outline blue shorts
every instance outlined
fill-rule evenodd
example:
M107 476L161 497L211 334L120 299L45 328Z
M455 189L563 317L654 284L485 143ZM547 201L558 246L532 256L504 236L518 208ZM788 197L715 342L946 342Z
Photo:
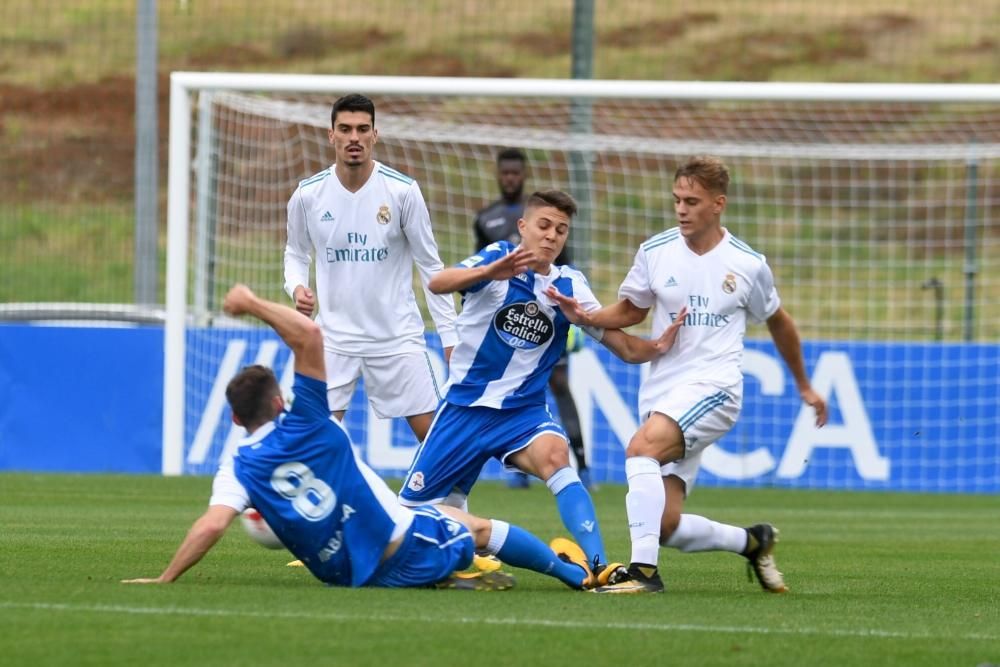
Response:
M508 456L526 447L541 435L552 434L568 441L566 434L545 405L505 409L458 406L443 401L439 407L425 440L418 450L399 496L402 504L410 506L439 503L456 490L468 496L487 460L495 457L504 463Z
M421 506L413 509L414 519L401 545L393 555L379 566L365 585L370 586L399 588L426 586L445 579L455 571L465 569L471 564L474 552L474 540L472 535L462 523L442 513L433 506Z

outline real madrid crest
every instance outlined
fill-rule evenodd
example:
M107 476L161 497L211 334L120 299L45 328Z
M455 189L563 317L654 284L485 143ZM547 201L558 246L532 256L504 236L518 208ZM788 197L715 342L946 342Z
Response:
M737 286L735 275L730 273L727 273L724 280L722 284L722 288L725 293L730 294L735 293Z
M386 205L382 205L379 209L376 218L377 222L381 224L388 224L391 220L391 215L389 207Z

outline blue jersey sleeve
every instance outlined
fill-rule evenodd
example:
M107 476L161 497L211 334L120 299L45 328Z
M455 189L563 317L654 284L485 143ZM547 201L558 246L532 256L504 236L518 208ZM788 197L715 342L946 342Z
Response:
M490 264L505 256L511 252L514 248L512 244L506 241L499 241L490 244L483 248L475 254L456 264L456 266L464 268L473 268ZM461 294L474 293L483 289L490 281L481 281L470 286L460 291Z
M294 398L287 416L296 417L305 421L316 421L329 419L330 413L327 395L326 382L310 377L295 372L293 388Z

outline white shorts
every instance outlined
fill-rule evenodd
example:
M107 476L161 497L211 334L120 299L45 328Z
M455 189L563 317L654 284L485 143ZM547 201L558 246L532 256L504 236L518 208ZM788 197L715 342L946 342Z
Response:
M742 383L727 387L721 387L707 383L691 383L674 387L656 401L651 411L667 415L680 426L685 442L685 454L683 458L660 467L662 476L674 475L685 481L687 494L692 490L700 467L701 455L704 449L721 438L733 428L741 411L742 401Z
M363 376L366 394L377 416L384 419L411 416L434 412L440 400L439 386L427 352L409 352L395 355L372 357L347 356L325 349L328 403L332 412L347 410L353 395L358 378Z

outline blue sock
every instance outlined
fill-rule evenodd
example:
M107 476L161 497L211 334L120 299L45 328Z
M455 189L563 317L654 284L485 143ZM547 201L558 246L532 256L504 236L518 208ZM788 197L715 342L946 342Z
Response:
M564 524L587 555L589 562L593 564L595 557L600 564L607 563L602 537L592 501L576 472L570 466L559 470L545 482L555 497L560 515Z
M554 577L573 588L581 588L586 575L580 566L562 561L551 549L535 536L522 528L497 520L492 520L492 529L487 551L494 554L503 562L510 565L531 570Z

